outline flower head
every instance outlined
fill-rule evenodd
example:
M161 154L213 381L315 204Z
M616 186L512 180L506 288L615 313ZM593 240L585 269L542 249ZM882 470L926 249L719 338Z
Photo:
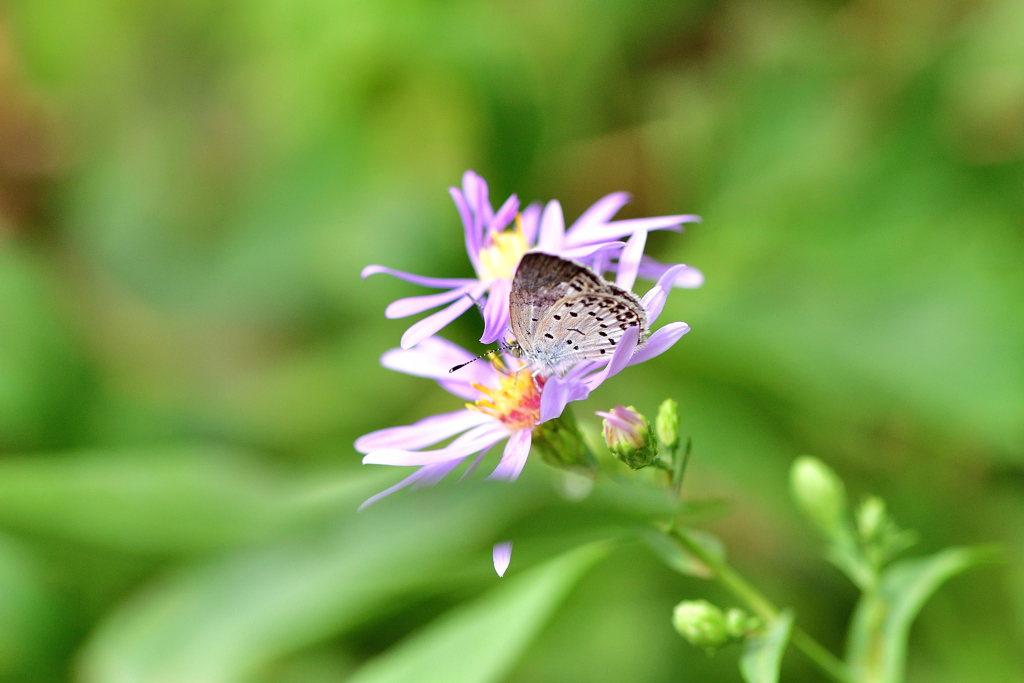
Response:
M489 363L473 363L450 375L448 369L473 358L471 354L450 342L433 336L410 349L394 349L383 354L382 364L391 369L434 379L448 391L470 402L462 410L429 417L412 425L390 428L367 434L356 441L356 449L364 454L363 463L420 467L417 471L398 484L366 501L365 506L395 491L410 485L422 486L436 483L469 457L476 456L468 471L473 470L487 451L501 441L508 439L502 459L489 478L515 480L523 468L530 450L532 430L542 421L542 407L546 385L542 378L536 378L513 357L500 357ZM566 384L569 394L579 395L581 391L571 382ZM454 436L453 441L440 448L429 448Z
M490 363L466 363L474 358L469 352L437 336L424 339L412 349L392 349L382 356L382 365L393 370L434 379L449 392L472 402L462 410L426 418L412 425L390 428L367 434L356 441L356 449L365 454L363 463L420 467L417 471L401 482L366 501L365 506L403 487L429 485L441 480L471 455L477 455L469 471L475 468L484 454L498 442L508 439L502 458L490 478L515 480L522 470L530 450L533 428L560 416L569 402L586 399L593 390L626 367L648 360L664 352L690 330L684 322L674 322L657 329L641 347L637 326L626 331L609 360L581 362L561 376L541 377L514 356L500 356ZM670 288L682 265L677 265L667 270L642 300L649 321L652 325L661 313ZM452 437L457 437L445 447L423 450ZM448 369L464 365L454 373Z
M606 444L612 453L632 469L639 469L651 464L657 456L657 445L649 423L646 418L631 406L625 407L620 405L607 412L597 411L597 415L603 417L603 433Z
M481 341L488 345L502 337L508 325L508 298L514 273L522 256L533 248L564 257L584 261L599 273L615 272L617 285L630 290L637 276L657 280L674 266L660 263L643 254L647 233L652 230L679 229L682 224L701 220L695 215L681 215L614 221L610 220L630 199L626 193L610 194L591 206L566 230L560 204L553 199L542 209L538 203L528 206L521 213L518 198L512 194L496 212L490 205L487 183L471 170L463 175L462 188L450 188L450 193L463 222L467 254L475 270L476 278L436 278L419 276L376 265L367 266L362 272L363 277L378 273L388 273L413 283L444 290L438 294L411 297L395 301L386 308L385 315L390 318L402 318L442 306L446 307L412 325L402 337L401 348L408 349L436 333L476 303L481 305L485 326ZM698 287L703 283L703 275L693 267L680 266L669 286ZM628 243L620 239L629 236Z

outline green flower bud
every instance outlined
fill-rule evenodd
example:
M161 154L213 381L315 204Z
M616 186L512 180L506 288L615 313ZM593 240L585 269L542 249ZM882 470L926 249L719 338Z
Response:
M828 536L834 537L843 533L846 504L846 493L842 482L832 470L818 459L808 456L804 456L797 459L793 464L790 475L792 494L805 515Z
M537 425L532 432L532 447L536 449L544 461L553 466L592 475L598 470L597 462L584 440L571 411L567 407L559 417Z
M676 606L673 613L673 625L677 632L693 645L704 648L710 651L722 645L730 640L730 636L727 626L725 616L720 608L704 600L696 601L683 601Z
M616 457L633 469L639 469L651 464L657 456L657 444L647 419L632 407L617 406L609 412L597 411L597 415L603 417L603 433L607 446Z
M655 423L657 435L662 444L669 449L673 448L678 444L679 432L678 403L670 398L662 402L659 408Z
M739 639L744 637L749 633L759 628L762 624L761 620L756 617L749 615L741 609L737 608L730 608L725 614L726 629L729 635L733 638Z
M871 496L863 501L858 510L857 517L857 522L858 530L862 539L866 541L875 538L882 529L886 520L886 506L884 500L876 496Z

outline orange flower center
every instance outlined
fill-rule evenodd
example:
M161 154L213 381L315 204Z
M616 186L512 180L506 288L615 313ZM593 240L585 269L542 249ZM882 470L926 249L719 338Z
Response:
M485 395L474 404L467 404L467 408L487 414L499 420L511 431L534 427L539 420L541 392L545 379L539 376L535 378L529 368L514 372L510 371L500 360L495 360L492 364L499 373L499 386L490 387L475 383L471 385Z

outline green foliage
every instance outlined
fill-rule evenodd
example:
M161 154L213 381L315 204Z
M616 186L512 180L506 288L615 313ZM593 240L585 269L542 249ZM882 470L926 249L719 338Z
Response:
M660 321L684 320L694 328L670 353L617 375L576 410L582 434L596 433L595 407L624 404L653 416L663 396L677 398L681 436L694 436L686 494L727 500L734 515L705 521L753 585L767 588L825 643L841 643L853 598L834 570L810 554L785 481L794 455L814 452L844 475L851 499L829 557L877 601L913 537L890 519L915 528L929 550L983 543L1024 548L1024 200L1024 10L1018 0L907 3L714 0L706 2L505 3L414 0L192 0L184 2L9 0L0 17L0 682L37 683L235 678L249 683L337 681L437 617L496 586L488 551L494 540L516 537L515 569L527 569L586 541L693 514L642 487L610 494L599 484L582 505L529 493L472 505L443 489L471 520L428 513L453 529L424 529L404 493L355 516L364 497L398 480L400 472L358 467L357 436L463 405L431 383L384 370L375 362L411 322L382 316L389 301L430 291L380 276L362 282L358 270L370 262L441 277L469 276L459 219L445 191L469 167L483 173L497 199L560 200L569 222L608 191L633 193L622 217L696 212L705 219L682 234L650 234L650 255L700 267L705 287L672 292ZM722 600L707 581L708 566L669 544L657 556L624 544L567 599L508 679L573 683L737 680L728 650L712 660L680 642L666 616L681 598ZM1024 555L1010 552L983 580L954 582L918 617L906 666L907 683L1020 679ZM480 321L469 314L450 328L451 337L474 350ZM397 568L384 564L389 539L408 542ZM787 661L786 682L821 680ZM667 472L646 467L634 478L663 486ZM523 478L545 471L537 448ZM497 449L481 461L481 477L496 463Z
M671 510L648 491L602 487L583 504L572 506L553 497L546 487L524 481L516 488L494 485L435 491L390 505L373 507L353 519L350 509L336 514L331 524L271 544L209 560L169 574L106 617L84 648L82 665L83 681L134 681L199 680L228 683L252 675L278 657L336 633L348 631L409 592L432 593L466 581L464 572L450 576L453 564L474 562L473 550L508 532L509 525L518 539L528 540L529 531L513 531L523 526L536 528L536 520L555 514L563 520L565 533L558 545L563 549L585 529L607 536L615 524L636 524ZM489 570L489 563L474 565Z
M859 602L853 616L849 634L846 658L853 674L864 683L902 683L905 679L906 656L910 627L924 605L941 585L954 576L980 564L991 562L1001 554L991 548L950 548L928 557L894 563L882 573L876 590L866 593Z
M502 680L516 660L548 619L568 592L591 565L606 554L607 547L600 545L582 547L510 579L480 598L440 617L423 631L414 635L359 671L349 680L353 683L402 683L406 681L457 683L486 683Z
M681 546L677 540L665 533L651 529L645 529L640 532L640 537L651 550L663 560L667 566L684 575L707 579L712 578L712 572L707 566ZM711 555L721 561L725 561L725 547L721 540L710 533L698 530L687 530L689 537Z
M785 610L772 623L768 624L763 634L749 637L746 641L740 663L740 670L745 683L777 683L783 655L789 640L793 625L793 613Z

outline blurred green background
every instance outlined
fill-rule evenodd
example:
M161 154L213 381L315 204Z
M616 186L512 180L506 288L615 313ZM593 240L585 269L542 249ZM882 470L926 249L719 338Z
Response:
M676 397L695 448L687 490L732 501L733 513L710 527L726 541L733 563L837 653L857 593L818 553L818 542L787 496L787 469L797 454L814 453L843 475L853 499L880 493L897 520L922 534L917 554L950 545L1003 543L1008 562L957 577L925 608L911 635L908 681L1024 681L1024 4L1017 0L442 2L438 0L207 0L167 3L102 0L8 0L0 12L0 680L100 683L284 683L341 681L439 615L495 588L489 544L518 528L508 582L567 544L566 511L523 483L517 498L480 497L468 485L394 498L355 522L354 506L402 473L360 464L351 444L357 435L461 405L430 382L382 370L375 362L410 323L382 318L387 302L425 290L385 277L358 279L368 262L443 277L470 275L458 217L445 190L471 167L489 179L496 204L515 191L523 201L561 199L568 221L608 191L634 194L622 217L699 212L704 224L650 238L649 254L702 268L707 285L671 295L664 320L686 320L694 329L672 351L609 382L575 412L593 428L593 410L631 403L650 415L664 396ZM733 649L709 658L673 633L671 607L684 598L732 602L707 582L673 573L636 543L616 548L577 583L550 584L548 606L517 617L527 598L473 604L494 622L458 660L495 653L487 681L739 681ZM787 653L783 681L822 681L798 652ZM615 517L594 502L571 534L586 537ZM446 333L473 349L481 321L467 314ZM450 680L421 671L394 680ZM526 474L550 475L535 457Z

